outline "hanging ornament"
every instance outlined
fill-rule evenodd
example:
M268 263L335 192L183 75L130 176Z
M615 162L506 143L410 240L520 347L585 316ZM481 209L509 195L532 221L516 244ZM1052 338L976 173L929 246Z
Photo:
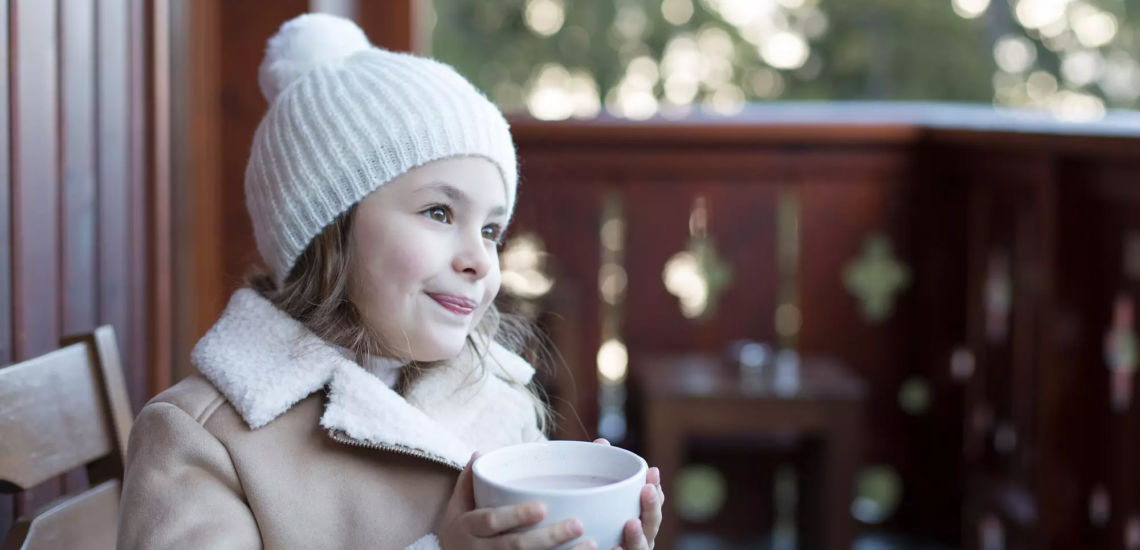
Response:
M888 318L892 312L896 295L908 286L910 281L910 269L894 256L889 238L881 233L874 233L866 238L860 255L845 266L843 276L845 287L859 300L862 314L865 320L871 323L878 323Z
M707 232L708 215L704 197L697 197L690 215L689 225L690 237L685 250L676 253L666 263L662 275L667 290L678 298L682 314L687 318L701 320L709 318L713 315L720 294L731 284L733 277L732 267L718 256L713 239Z
M980 521L978 526L979 546L980 550L1005 550L1005 529L1000 519L995 514L989 514Z
M1111 502L1107 491L1104 486L1099 484L1094 487L1090 493L1088 505L1088 510L1090 522L1094 527L1104 527L1108 523L1111 513Z
M994 448L999 454L1006 455L1012 454L1017 445L1017 433L1016 429L1011 421L1006 420L998 423L994 431L993 442Z
M1012 281L1010 270L1010 261L1007 253L1000 251L995 251L990 254L984 286L984 297L986 317L985 324L986 336L990 342L999 343L1004 342L1008 334L1009 320L1009 315L1012 309L1013 300Z
M1132 300L1127 294L1120 293L1115 300L1113 310L1113 324L1105 337L1104 348L1105 360L1110 372L1110 386L1111 405L1114 411L1122 412L1128 409L1132 400L1134 375L1138 365L1138 343L1134 325L1134 312Z
M1124 537L1126 550L1140 550L1140 517L1137 517L1135 514L1130 516L1125 525L1125 533Z
M950 364L951 376L954 381L961 383L967 382L973 375L975 364L973 353L968 349L964 347L960 347L955 349L950 359Z

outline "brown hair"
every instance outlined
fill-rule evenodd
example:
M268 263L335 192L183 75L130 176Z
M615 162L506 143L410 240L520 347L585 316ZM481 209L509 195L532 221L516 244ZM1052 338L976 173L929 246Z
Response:
M356 209L355 205L330 224L313 240L296 261L279 289L269 273L257 272L247 277L247 284L280 309L301 323L309 330L327 342L348 349L359 363L368 355L391 356L380 337L364 323L362 316L349 297L349 278L352 257L349 241ZM492 303L475 329L467 338L466 349L479 359L480 376L485 375L487 356L475 352L494 341L525 357L538 367L547 367L553 356L548 340L530 323L520 316L500 312ZM551 422L551 409L546 403L545 394L535 379L528 386L511 379L510 384L524 390L532 398L541 431L545 434ZM441 362L413 362L402 369L395 390L401 393L426 370L438 366ZM484 345L477 347L476 338Z

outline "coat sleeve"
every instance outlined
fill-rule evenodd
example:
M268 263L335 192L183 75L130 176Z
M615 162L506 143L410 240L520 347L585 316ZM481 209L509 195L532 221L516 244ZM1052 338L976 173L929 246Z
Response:
M196 420L180 408L169 403L155 402L144 407L134 425L130 437L120 513L118 549L125 550L158 548L171 549L261 549L259 530L252 513L245 501L237 474L226 448Z

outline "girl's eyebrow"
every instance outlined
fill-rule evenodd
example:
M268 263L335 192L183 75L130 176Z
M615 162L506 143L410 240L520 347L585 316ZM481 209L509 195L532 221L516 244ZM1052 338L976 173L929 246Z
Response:
M442 193L452 201L466 205L470 205L472 200L461 190L445 182L437 182L427 184L416 191L437 191ZM506 214L506 209L502 206L496 206L490 210L490 215L495 216L502 216Z

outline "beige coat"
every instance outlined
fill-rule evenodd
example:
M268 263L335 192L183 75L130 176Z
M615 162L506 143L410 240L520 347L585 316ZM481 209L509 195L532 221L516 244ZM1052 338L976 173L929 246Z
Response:
M496 344L488 350L487 375L481 376L469 356L428 372L401 396L250 289L237 290L221 318L195 348L191 358L201 374L191 376L154 398L141 412L131 433L122 504L119 547L123 549L160 548L280 548L438 548L434 532L457 475L472 453L542 438L531 401L519 384L528 383L534 371L524 360Z

